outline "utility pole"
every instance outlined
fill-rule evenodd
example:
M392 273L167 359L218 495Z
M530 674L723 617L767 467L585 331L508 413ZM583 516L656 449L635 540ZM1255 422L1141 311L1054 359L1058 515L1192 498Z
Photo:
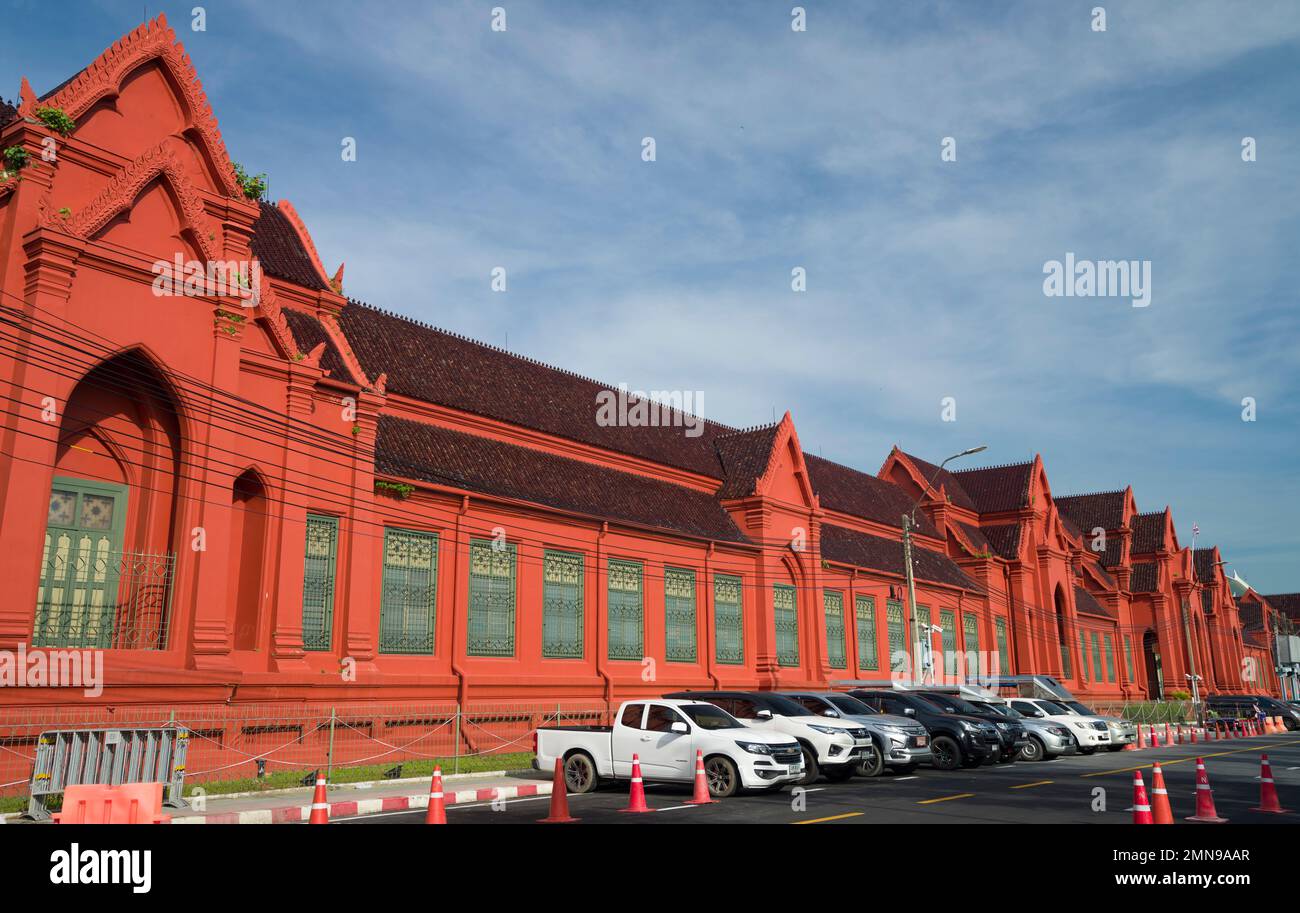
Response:
M1192 632L1192 616L1190 606L1185 602L1182 607L1190 673L1188 677L1191 683L1193 707L1193 711L1199 724L1203 722L1200 706L1199 689L1199 683L1200 677L1197 670ZM1192 592L1195 592L1196 574L1196 565L1195 561L1196 547L1196 540L1199 533L1199 526L1193 522L1192 531Z
M913 564L911 531L915 524L915 513L946 464L958 458L984 451L987 445L980 445L950 456L942 461L913 505L910 512L902 515L903 549L907 595L910 611L914 661L920 666L920 683L925 685L932 668L932 649L931 638L933 627L927 624L922 632L917 607Z

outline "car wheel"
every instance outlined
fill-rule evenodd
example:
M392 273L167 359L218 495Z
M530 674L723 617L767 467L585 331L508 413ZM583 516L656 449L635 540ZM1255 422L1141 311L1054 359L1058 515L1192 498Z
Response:
M949 771L957 769L963 762L962 752L956 741L946 736L939 736L934 738L931 746L932 754L932 763L935 768L940 770Z
M724 756L714 756L707 759L704 766L707 784L710 796L714 798L727 798L735 795L740 786L740 780L736 766L730 759Z
M817 781L820 774L820 770L815 753L807 746L801 745L804 767L804 775L799 781L799 785L809 785Z
M1034 762L1043 760L1046 754L1045 747L1039 738L1035 736L1031 736L1027 744L1022 747L1021 752L1021 758L1026 761Z
M825 774L828 780L832 782L842 782L846 781L853 776L856 770L856 765L846 765L826 770Z
M566 786L569 791L576 794L582 794L594 791L600 785L596 767L591 757L583 752L579 751L571 754L564 761L564 774Z
M894 766L890 768L896 776L905 776L913 774L918 767L918 763L909 763L909 764Z
M884 769L884 756L877 746L873 745L870 755L857 765L854 772L863 777L872 778L880 775Z

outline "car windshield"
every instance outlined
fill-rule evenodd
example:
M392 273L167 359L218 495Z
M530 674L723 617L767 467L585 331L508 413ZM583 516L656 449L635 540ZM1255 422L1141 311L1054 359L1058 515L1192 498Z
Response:
M765 694L762 699L768 703L768 708L775 714L788 717L811 716L816 715L800 704L788 698L779 695Z
M1036 705L1050 715L1074 715L1071 710L1060 704L1046 700L1039 700Z
M926 693L920 696L925 700L947 713L969 714L978 715L985 714L987 711L977 707L963 699L943 694Z
M722 709L710 704L681 705L678 709L703 730L714 730L744 728L743 724Z
M1090 716L1095 715L1091 709L1079 702L1075 701L1061 701L1060 704L1073 710L1080 714Z
M877 713L871 707L855 698L845 695L826 695L825 698L838 710L843 714L858 715L871 715Z
M1022 715L1008 705L977 701L971 703L983 710L993 712L1012 719L1019 719Z

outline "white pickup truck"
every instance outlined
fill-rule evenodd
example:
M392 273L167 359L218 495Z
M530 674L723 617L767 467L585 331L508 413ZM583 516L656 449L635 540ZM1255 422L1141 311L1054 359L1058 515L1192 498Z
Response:
M803 763L800 747L791 737L775 733L756 732L713 704L690 700L657 698L624 702L619 709L614 726L540 726L536 733L536 769L553 771L557 757L563 760L567 790L580 794L596 789L602 780L630 780L633 754L639 757L643 780L688 783L694 779L697 749L703 754L708 790L714 798L730 797L743 788L774 790L802 779Z

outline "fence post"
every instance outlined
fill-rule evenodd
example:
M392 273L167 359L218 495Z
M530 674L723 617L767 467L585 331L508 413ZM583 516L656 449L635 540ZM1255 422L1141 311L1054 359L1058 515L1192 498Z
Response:
M334 745L336 708L332 706L330 718L330 729L329 742L327 752L327 764L326 783L330 782L332 775L332 760Z
M455 712L454 741L453 773L459 774L460 737L461 715L461 705L457 703Z

